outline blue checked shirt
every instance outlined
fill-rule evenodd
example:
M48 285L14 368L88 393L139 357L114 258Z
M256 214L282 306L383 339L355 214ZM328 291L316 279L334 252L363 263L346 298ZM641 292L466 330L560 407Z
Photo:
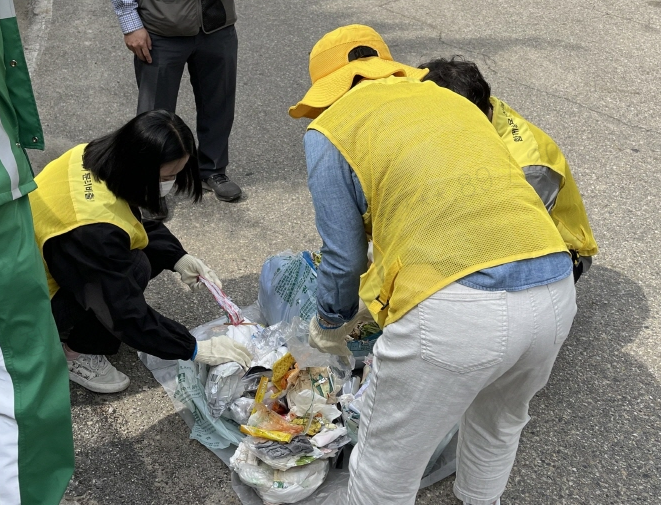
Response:
M112 0L113 7L117 16L123 33L127 34L143 28L143 24L137 11L138 5L137 0Z

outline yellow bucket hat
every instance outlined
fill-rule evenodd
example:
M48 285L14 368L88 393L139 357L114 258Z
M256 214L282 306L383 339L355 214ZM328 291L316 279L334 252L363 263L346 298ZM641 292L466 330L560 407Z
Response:
M289 109L289 114L294 118L306 117L314 119L341 97L350 89L356 75L371 80L393 76L420 79L428 73L428 69L420 69L399 63L394 61L387 46L380 35L373 29L364 25L348 25L337 29L324 35L315 45L310 54L309 68L312 85L301 101Z

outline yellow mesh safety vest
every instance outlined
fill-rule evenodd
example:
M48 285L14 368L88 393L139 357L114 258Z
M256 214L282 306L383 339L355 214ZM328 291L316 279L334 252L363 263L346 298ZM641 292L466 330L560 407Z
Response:
M462 97L431 82L421 82L406 78L391 77L361 83L323 112L309 127L321 132L339 149L358 176L368 204L364 218L366 231L373 236L374 263L361 279L360 295L381 327L395 322L416 305L443 287L473 272L505 263L567 250L543 205L484 114Z
M85 169L82 164L82 156L86 143L75 147L47 165L35 179L38 185L38 189L29 194L32 211L36 240L43 257L43 245L48 239L65 233L83 225L98 223L108 223L119 227L129 235L131 249L142 249L148 245L148 237L142 224L134 215L126 201L118 198L109 190L104 182L95 180L90 171ZM44 262L47 276L49 291L51 299L59 288Z
M561 188L558 194L555 205L551 212L551 216L566 244L568 249L578 252L580 256L593 256L599 251L591 229L581 196L566 160L556 143L544 132L524 119L504 102L492 96L490 100L493 110L492 123L508 148L512 156L520 167L532 165L542 165L550 168L562 177Z

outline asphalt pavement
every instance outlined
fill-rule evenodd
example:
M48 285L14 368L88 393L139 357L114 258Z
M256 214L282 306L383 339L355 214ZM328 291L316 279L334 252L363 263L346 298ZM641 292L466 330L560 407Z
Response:
M174 212L169 225L190 253L200 257L219 272L227 292L241 306L256 300L259 270L265 258L282 250L316 249L320 245L307 186L302 140L307 121L290 119L286 109L302 97L309 84L307 65L310 48L325 33L343 24L362 23L375 27L385 38L395 59L415 66L433 57L460 54L477 62L497 95L556 139L568 159L582 194L600 250L589 273L578 284L578 311L571 334L561 352L548 386L530 403L530 416L502 505L658 503L661 496L661 399L660 246L661 134L661 2L616 0L573 2L569 0L526 2L338 0L254 0L238 3L239 67L236 116L231 140L229 174L247 194L238 203L221 203L210 197L195 205L179 197L167 197ZM131 378L131 387L121 394L97 395L71 384L77 469L67 499L82 505L149 504L237 504L225 465L199 443L188 439L188 428L174 411L167 396L128 347L110 360ZM137 92L131 60L109 0L17 0L18 18L34 52L33 81L47 141L46 152L30 154L36 171L74 145L94 139L125 123L135 112ZM219 316L210 294L193 294L170 272L154 279L147 292L148 301L157 309L191 328ZM417 504L456 504L450 478L419 492ZM177 111L192 126L195 112L191 88L184 78Z

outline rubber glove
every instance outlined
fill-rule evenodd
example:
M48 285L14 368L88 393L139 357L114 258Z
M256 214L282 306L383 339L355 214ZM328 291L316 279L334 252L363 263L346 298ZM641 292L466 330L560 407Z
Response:
M214 366L224 363L231 362L236 362L246 369L249 368L252 361L252 357L249 351L241 344L224 335L213 337L207 340L197 342L197 352L193 361Z
M203 283L198 280L198 276L202 276L217 285L219 289L222 289L222 284L220 280L213 270L212 270L203 262L197 258L186 253L174 266L174 270L181 275L181 280L185 283L190 286L191 289L196 290L205 287Z

